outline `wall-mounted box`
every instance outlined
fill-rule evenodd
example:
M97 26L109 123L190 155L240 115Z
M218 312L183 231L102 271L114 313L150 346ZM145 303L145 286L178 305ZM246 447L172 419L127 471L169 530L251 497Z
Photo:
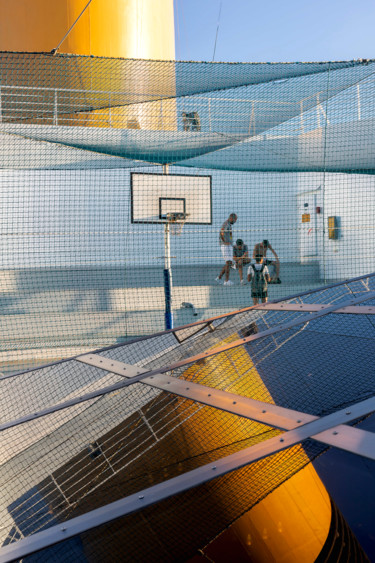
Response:
M332 216L328 217L328 238L333 240L337 240L339 237L339 217L335 216Z

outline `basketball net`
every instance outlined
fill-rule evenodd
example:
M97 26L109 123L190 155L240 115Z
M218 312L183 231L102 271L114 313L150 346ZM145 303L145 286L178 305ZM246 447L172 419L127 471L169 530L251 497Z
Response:
M187 218L187 214L183 213L168 213L166 218L169 225L170 233L170 234L174 236L178 236L181 235L183 228Z

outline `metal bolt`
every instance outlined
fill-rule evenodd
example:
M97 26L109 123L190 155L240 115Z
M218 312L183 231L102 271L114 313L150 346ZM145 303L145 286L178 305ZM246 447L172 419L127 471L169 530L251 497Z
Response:
M144 497L144 495L139 495L140 496L138 497L141 501Z

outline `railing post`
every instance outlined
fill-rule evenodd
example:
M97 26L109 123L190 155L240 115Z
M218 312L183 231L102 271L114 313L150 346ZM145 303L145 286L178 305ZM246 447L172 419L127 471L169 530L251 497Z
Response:
M248 131L249 137L251 134L251 129L253 125L254 136L255 134L256 129L255 122L255 105L253 101L252 103L252 107L249 122L249 126Z
M361 119L361 108L360 91L360 86L358 83L357 88L357 98L358 116L358 121L362 120Z
M300 118L301 128L301 132L304 133L304 117L303 112L304 114L303 104L303 100L301 100L300 105L301 111Z
M57 94L57 89L55 89L54 92L54 112L53 123L56 127L58 124L58 111Z

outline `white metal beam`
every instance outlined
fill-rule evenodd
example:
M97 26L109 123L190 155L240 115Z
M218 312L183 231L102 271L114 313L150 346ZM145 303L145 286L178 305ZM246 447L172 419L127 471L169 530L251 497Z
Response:
M257 309L260 310L287 311L296 312L296 311L312 312L323 311L331 305L323 304L289 303L273 303L269 302L258 306ZM333 311L334 314L350 314L375 315L375 306L345 306Z
M47 408L35 413L30 414L14 420L6 422L0 425L0 432L9 428L22 424L75 405L121 389L134 384L154 375L184 367L196 362L240 346L246 343L254 341L312 321L335 311L340 308L351 305L356 305L368 300L375 298L375 292L368 292L358 297L354 297L346 301L339 304L331 305L321 311L309 313L291 321L277 325L264 331L209 350L195 356L189 357L169 365L145 372L142 368L137 368L137 374L129 379L117 383L94 391ZM73 361L82 361L81 358L88 355L76 357Z
M232 393L164 374L155 374L142 380L143 383L164 391L216 408L278 428L288 430L316 419L317 417L268 403L245 397ZM81 362L94 366L125 377L130 378L141 372L147 373L146 370L106 358L97 354L88 354L79 358Z
M245 397L199 384L163 374L156 374L142 380L142 383L167 392L246 418L283 430L290 430L319 419L319 417L291 409ZM340 426L311 438L329 445L375 460L375 434L344 426ZM97 354L90 354L79 357L82 362L125 377L130 378L139 373L140 368L104 357Z
M312 436L328 431L344 422L349 422L361 417L375 410L375 397L313 421L305 425L221 459L131 495L127 497L37 533L0 549L0 563L9 563L73 537L124 516L203 484L221 476L295 445Z

